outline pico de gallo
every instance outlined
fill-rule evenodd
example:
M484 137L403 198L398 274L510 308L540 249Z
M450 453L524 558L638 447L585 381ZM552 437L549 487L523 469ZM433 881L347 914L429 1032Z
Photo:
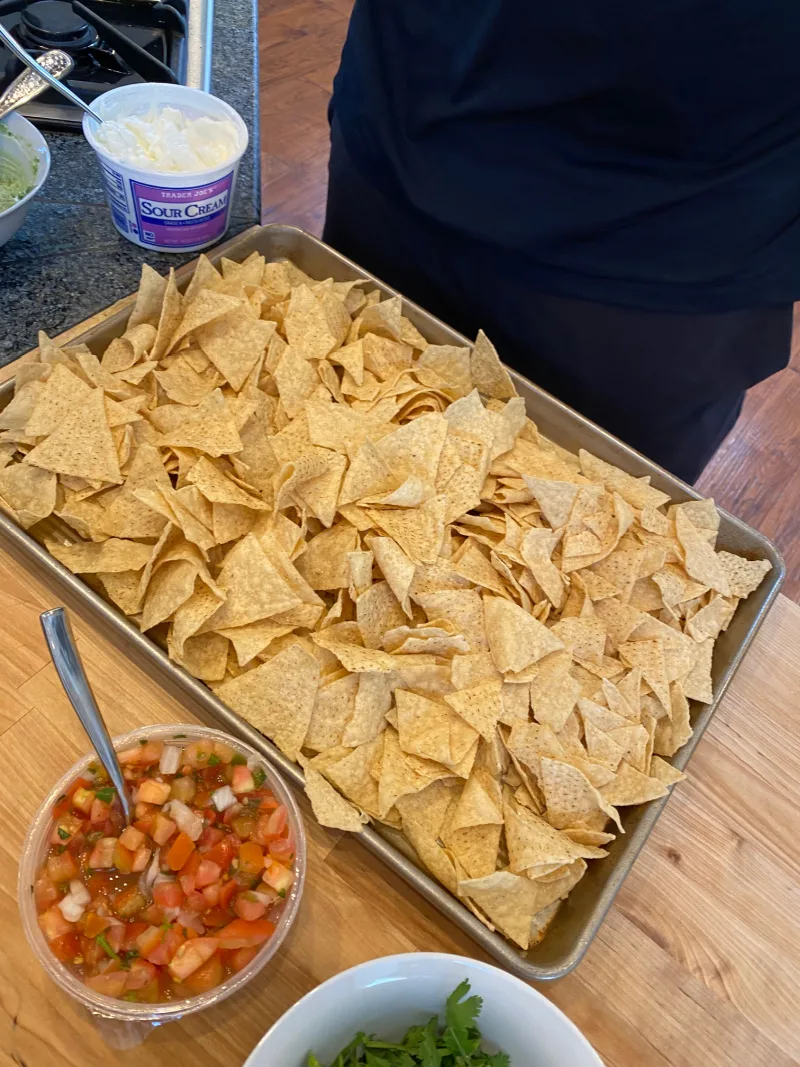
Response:
M185 740L182 734L166 742L144 740L118 755L134 806L134 822L126 827L119 799L102 766L96 762L56 801L47 854L32 888L40 926L54 955L96 992L125 1001L147 1003L170 1001L207 992L249 964L273 933L286 896L293 884L295 843L286 810L266 785L264 770L230 746L215 740Z

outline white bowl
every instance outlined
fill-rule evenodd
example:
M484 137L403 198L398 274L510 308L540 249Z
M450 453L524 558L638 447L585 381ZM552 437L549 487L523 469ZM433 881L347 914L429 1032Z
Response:
M37 167L34 183L28 193L8 209L0 212L0 247L8 242L22 226L32 201L46 180L50 167L50 153L46 142L39 131L26 119L17 112L13 112L1 122L22 144L22 152L28 154L32 163Z
M425 1022L435 1014L442 1016L445 1000L466 977L473 993L484 998L478 1022L487 1051L506 1051L512 1067L603 1067L602 1062L583 1035L557 1007L527 984L496 967L464 957L438 953L412 953L373 960L336 975L306 995L273 1025L250 1056L243 1067L306 1067L310 1050L327 1066L359 1030L393 1041L401 1038L409 1026Z

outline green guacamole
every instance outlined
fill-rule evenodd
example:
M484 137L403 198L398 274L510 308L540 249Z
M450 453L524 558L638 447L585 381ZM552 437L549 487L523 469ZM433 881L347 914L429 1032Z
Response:
M0 212L9 209L28 193L34 185L38 168L38 160L26 143L9 131L4 125L0 122Z

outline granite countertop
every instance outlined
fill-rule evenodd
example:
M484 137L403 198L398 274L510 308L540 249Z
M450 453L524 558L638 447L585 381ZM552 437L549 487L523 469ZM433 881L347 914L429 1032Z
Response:
M0 367L36 345L39 328L53 336L81 321L136 289L143 260L163 273L197 255L154 253L135 245L118 234L111 221L95 156L80 132L43 131L52 153L51 172L41 194L35 198L23 227L9 243L0 249ZM227 238L260 221L257 16L255 0L216 0L212 91L239 111L250 132L250 144L240 166L230 228Z

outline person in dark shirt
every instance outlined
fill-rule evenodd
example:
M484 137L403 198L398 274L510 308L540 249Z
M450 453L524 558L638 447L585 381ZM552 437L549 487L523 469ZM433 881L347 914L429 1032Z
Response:
M746 389L785 366L790 352L792 302L800 296L800 6L781 0L557 0L356 0L331 104L332 138L325 240L470 337L482 326L508 364L686 480L694 481L737 419Z

